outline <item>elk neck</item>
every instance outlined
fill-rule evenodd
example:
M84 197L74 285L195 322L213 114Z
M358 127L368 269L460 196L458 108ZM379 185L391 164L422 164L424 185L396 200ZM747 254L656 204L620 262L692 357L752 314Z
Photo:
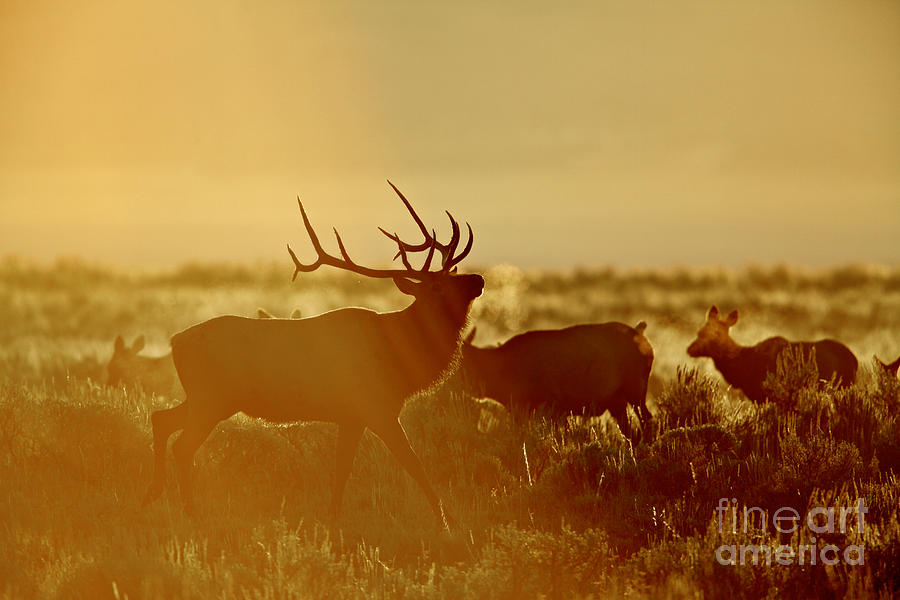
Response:
M443 310L428 303L416 300L405 309L391 314L391 321L393 325L385 329L389 344L397 355L406 357L405 363L411 380L424 387L441 380L456 368L461 340L461 333L466 325L468 317L468 306L463 310Z
M437 353L447 352L448 357L456 352L460 344L462 331L468 323L468 315L471 302L462 307L450 306L436 306L430 303L417 299L401 313L409 323L422 333L418 338L423 341Z

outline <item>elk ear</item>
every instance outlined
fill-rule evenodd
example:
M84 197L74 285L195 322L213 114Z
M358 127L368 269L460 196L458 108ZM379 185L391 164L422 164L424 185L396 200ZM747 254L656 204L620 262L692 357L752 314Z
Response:
M734 309L728 316L725 323L729 327L734 325L738 320L739 314L737 309Z
M120 352L125 349L125 344L123 339L121 335L118 335L114 342L114 352Z
M467 345L468 346L472 345L473 340L476 334L477 328L478 327L473 327L473 328L469 334L465 337L463 341L463 345Z
M708 312L708 320L713 320L718 319L719 314L719 310L716 305L712 305Z
M262 308L258 308L257 311L257 318L262 319L270 319L274 318L272 314Z
M144 347L145 343L145 340L143 335L137 337L132 346L132 351L136 353L141 351Z
M394 277L393 280L396 286L402 293L413 296L417 296L416 295L418 291L419 285L413 281L402 277Z
M302 318L302 311L298 308L296 308L291 314L290 318L293 319L298 319Z

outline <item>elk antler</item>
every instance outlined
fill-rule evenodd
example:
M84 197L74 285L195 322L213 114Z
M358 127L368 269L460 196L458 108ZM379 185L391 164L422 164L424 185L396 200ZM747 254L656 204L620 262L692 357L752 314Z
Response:
M357 264L350 257L337 230L333 229L341 256L341 258L328 254L322 247L299 198L298 203L303 221L311 242L317 254L317 259L312 264L302 264L288 243L287 248L295 266L292 282L300 272L310 272L325 264L373 278L385 278L402 277L420 280L426 279L433 272L429 271L433 256L436 249L442 254L442 266L439 272L448 272L468 254L473 244L473 236L471 228L467 223L469 238L463 252L459 256L453 257L459 242L460 233L458 224L448 211L453 231L450 242L446 245L441 244L436 240L434 230L429 234L424 224L404 196L389 180L388 182L397 193L427 238L422 244L410 244L401 240L397 234L390 234L379 227L382 232L398 244L398 252L394 259L400 257L405 269L374 269ZM413 268L407 255L408 252L418 252L429 250L421 270Z
M468 222L466 223L468 231L468 241L462 253L454 258L454 254L460 240L460 230L459 225L449 211L445 211L450 221L452 230L451 239L449 243L445 245L438 242L435 238L434 229L430 234L422 221L406 198L394 184L388 180L389 184L398 195L419 227L425 238L421 244L412 244L402 241L396 233L391 234L379 227L380 231L398 244L399 249L395 259L407 252L416 252L424 250L429 247L438 249L442 256L442 271L447 272L464 259L471 249L473 242L473 235L471 227Z

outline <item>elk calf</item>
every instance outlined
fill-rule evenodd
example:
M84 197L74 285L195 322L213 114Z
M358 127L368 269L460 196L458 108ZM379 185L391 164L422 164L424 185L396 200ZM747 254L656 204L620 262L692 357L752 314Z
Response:
M398 417L406 399L440 382L453 367L472 302L483 292L484 279L478 274L456 274L456 266L471 251L473 236L469 226L467 245L457 254L461 228L448 212L453 235L447 244L438 243L402 194L394 187L426 239L420 244L407 243L394 234L384 233L397 244L404 269L374 269L359 265L350 258L339 235L334 231L341 257L325 253L300 202L302 220L318 258L311 264L302 264L288 246L297 275L328 265L368 277L392 278L398 290L415 298L406 309L385 314L361 308L343 308L313 317L298 319L252 319L233 316L217 317L188 328L172 337L173 358L187 397L183 405L152 414L155 472L144 503L157 499L165 487L165 446L171 433L183 429L173 448L182 497L188 512L192 505L191 469L195 452L219 422L239 412L272 422L325 421L338 424L336 467L332 499L332 516L338 517L343 492L360 440L366 428L378 435L424 492L440 524L445 524L442 506L410 444ZM428 251L421 269L410 265L408 253ZM436 250L442 257L440 269L429 271Z
M900 368L900 356L896 360L889 364L882 361L875 355L875 359L887 375L891 377L897 377L898 372L898 368Z
M638 414L643 430L653 419L646 405L647 385L654 357L653 349L643 334L647 324L642 322L635 328L616 322L579 325L559 330L542 330L523 333L494 348L478 348L471 344L475 331L468 336L463 345L461 369L468 387L504 404L513 414L539 412L559 419L571 413L598 416L609 410L624 435L632 439L633 435L627 416L627 407L630 403Z
M138 355L145 345L144 335L137 337L129 349L120 334L114 341L114 352L107 366L107 386L114 387L121 385L140 386L147 392L170 397L181 396L182 390L178 380L171 353L158 357L150 357Z
M848 387L854 382L859 362L852 352L842 343L829 339L812 342L791 342L783 337L772 337L752 346L741 346L730 337L728 329L738 321L738 310L732 311L725 320L720 318L718 308L714 305L709 309L707 320L698 332L697 337L688 347L687 352L690 357L710 357L728 384L740 390L751 400L761 403L767 399L767 392L763 386L767 374L776 372L777 357L788 347L801 350L807 356L813 348L820 378L826 380L835 376L841 387Z

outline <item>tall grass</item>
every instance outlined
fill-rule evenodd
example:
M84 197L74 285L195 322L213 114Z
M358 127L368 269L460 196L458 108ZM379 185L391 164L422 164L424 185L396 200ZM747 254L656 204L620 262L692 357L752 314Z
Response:
M289 284L289 267L193 265L165 273L124 273L69 261L47 267L7 260L0 268L0 508L0 596L64 598L495 598L894 597L900 590L900 384L869 365L871 353L897 354L895 333L900 319L900 270L859 267L812 273L790 269L620 271L610 270L526 274L509 267L487 270L488 288L472 316L485 343L534 327L558 327L585 321L648 321L659 389L650 400L658 425L653 439L632 447L608 417L514 423L494 404L465 396L453 379L432 395L409 401L400 419L454 522L451 533L436 531L424 496L375 436L365 435L347 487L342 518L334 524L327 519L337 428L319 422L276 428L239 416L219 425L196 455L198 516L184 516L174 485L156 505L139 507L151 473L149 414L175 400L102 385L114 335L147 335L153 351L164 353L171 332L222 312L253 315L258 305L283 315L299 306L306 315L349 304L398 309L406 301L387 284L325 273ZM688 358L684 350L713 302L743 310L734 336L746 344L775 333L799 340L832 335L850 345L865 367L858 383L845 391L796 376L802 357L786 357L773 383L782 401L757 406L728 388L709 363ZM816 507L853 507L861 497L867 504L866 528L826 535L817 545L865 546L865 565L721 565L715 554L723 545L811 544L808 526L786 536L773 528L771 516L785 506L803 516ZM760 507L746 529L719 528L719 499L736 499L736 509Z

